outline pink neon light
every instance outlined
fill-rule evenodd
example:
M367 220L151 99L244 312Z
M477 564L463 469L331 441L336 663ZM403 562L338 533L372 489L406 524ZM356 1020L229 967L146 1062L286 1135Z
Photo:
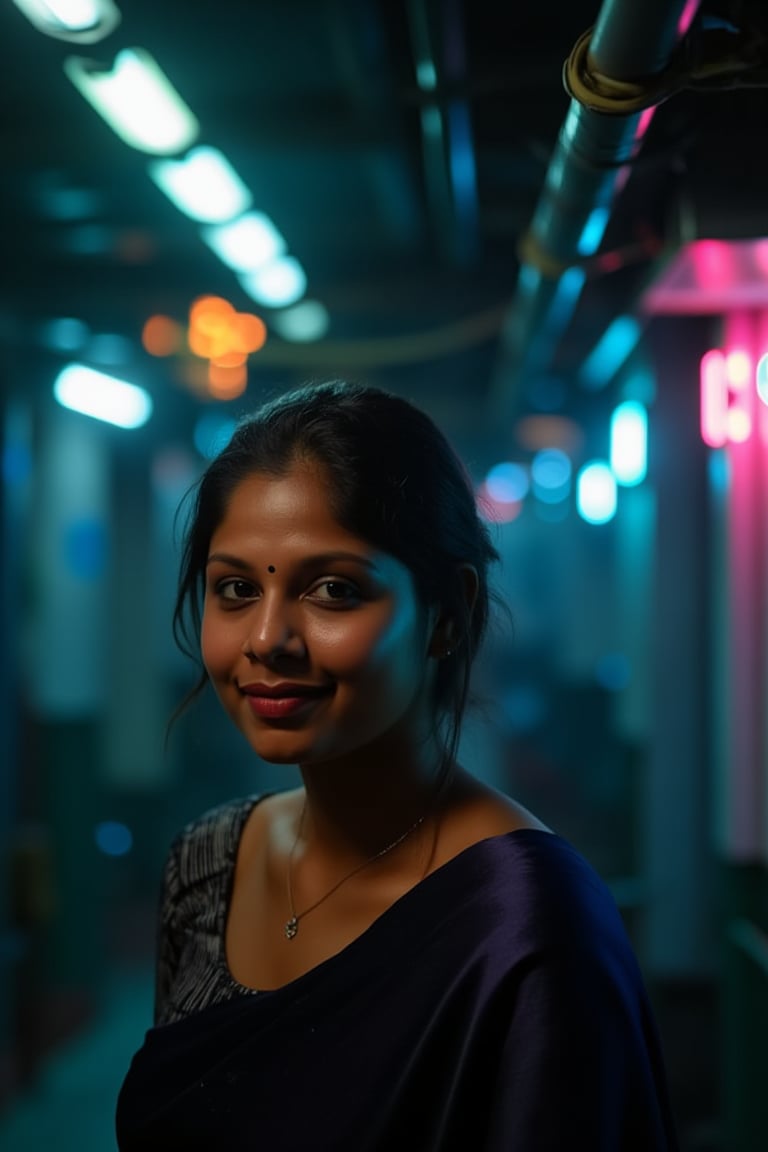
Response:
M732 407L727 410L726 416L727 438L732 443L743 443L748 440L752 429L751 419L749 413L738 407Z
M740 349L734 349L727 354L725 364L726 374L729 386L735 390L742 390L748 387L751 377L751 360L748 354Z
M688 0L678 21L677 32L680 37L684 36L688 31L698 8L700 0Z
M641 140L646 133L654 116L656 110L656 106L650 106L641 113L635 133L635 141Z
M720 350L712 349L703 356L700 363L700 420L701 434L705 443L712 447L723 447L728 439L728 394L726 380L726 358Z
M768 273L768 239L762 238L752 242L752 256L754 263L762 274Z
M479 515L487 522L494 523L508 523L516 519L522 509L522 501L503 501L492 496L484 481L476 491L476 502Z
M733 285L734 279L734 256L727 243L715 240L703 240L692 243L690 250L690 255L694 270L696 281L699 287L707 289L720 288Z
M752 357L744 350L743 343L753 344L754 336L752 320L746 314L738 313L730 315L728 327L728 339L732 343L725 362L728 393L727 399L728 405L726 416L727 439L732 443L739 444L746 442L751 435L753 424L752 414L754 405L753 393L754 389L754 379Z

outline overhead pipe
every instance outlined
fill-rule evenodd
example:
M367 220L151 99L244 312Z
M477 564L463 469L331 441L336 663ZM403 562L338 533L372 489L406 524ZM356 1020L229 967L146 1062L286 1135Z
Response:
M447 263L467 266L478 251L479 217L475 151L469 107L465 98L445 93L459 89L466 79L466 46L460 0L442 0L438 6L428 0L410 0L407 8L416 78L420 93L420 111L424 174L427 203L436 244Z
M698 9L700 0L604 0L594 28L579 39L564 69L565 84L572 100L548 167L543 189L520 249L521 261L516 290L502 334L499 358L491 387L492 418L510 414L521 380L545 374L561 337L573 315L586 278L585 263L598 249L615 203L630 174L656 107L669 95L662 80Z

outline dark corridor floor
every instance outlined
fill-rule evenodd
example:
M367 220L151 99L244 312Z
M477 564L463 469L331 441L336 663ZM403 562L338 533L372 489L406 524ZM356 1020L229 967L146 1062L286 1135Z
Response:
M33 1088L17 1099L7 1111L0 1115L0 1148L5 1152L115 1152L114 1115L116 1096L133 1052L141 1043L151 1015L152 995L152 975L148 972L140 975L133 973L115 980L104 1010L87 1029L53 1052L38 1075Z

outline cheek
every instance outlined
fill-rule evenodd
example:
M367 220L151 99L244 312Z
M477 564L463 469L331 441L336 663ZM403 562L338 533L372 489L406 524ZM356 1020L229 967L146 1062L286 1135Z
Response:
M202 621L200 643L203 663L211 678L221 675L231 661L234 639L231 628L228 628L210 614L204 612Z
M419 615L411 605L400 606L387 606L386 610L361 617L350 615L343 627L332 627L318 630L315 635L315 654L322 652L328 667L340 677L409 677L420 672L424 665L426 649L424 630Z

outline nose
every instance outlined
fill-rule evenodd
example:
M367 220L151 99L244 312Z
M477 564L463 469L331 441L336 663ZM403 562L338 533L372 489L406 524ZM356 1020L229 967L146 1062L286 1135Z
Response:
M295 614L288 605L276 596L265 595L253 605L247 616L246 629L242 650L245 656L251 661L272 662L282 657L300 659L306 656L306 647Z

